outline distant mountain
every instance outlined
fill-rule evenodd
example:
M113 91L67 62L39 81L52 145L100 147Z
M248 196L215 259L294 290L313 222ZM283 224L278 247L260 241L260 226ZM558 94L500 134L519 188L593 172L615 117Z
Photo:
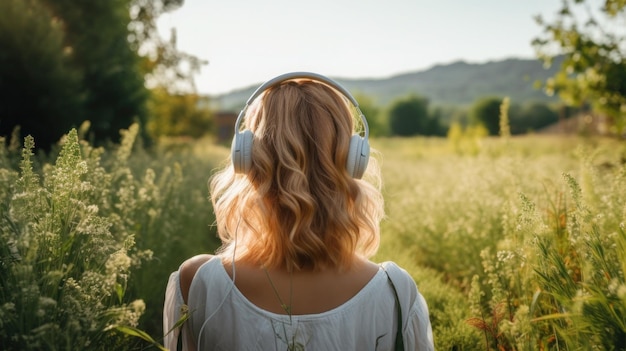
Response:
M543 91L537 89L533 86L537 80L545 81L546 78L553 76L559 66L559 62L555 62L550 68L545 69L541 61L534 59L511 59L492 61L478 64L461 61L443 65L437 65L426 70L401 74L387 78L375 79L347 79L332 77L354 94L363 94L373 98L380 105L385 105L397 99L413 93L430 99L431 105L444 106L467 106L484 96L508 96L512 102L521 104L530 101L555 101L556 97L547 97ZM239 110L258 85L249 87L211 98L224 110Z

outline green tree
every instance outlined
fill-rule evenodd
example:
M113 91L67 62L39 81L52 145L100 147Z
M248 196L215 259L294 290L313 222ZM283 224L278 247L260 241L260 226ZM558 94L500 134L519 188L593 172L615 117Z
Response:
M503 99L498 97L485 97L476 101L469 112L470 123L474 125L483 125L488 131L489 135L498 135L500 126L500 109Z
M134 122L141 122L143 136L147 137L145 126L148 118L147 105L149 94L146 84L152 87L165 87L169 92L194 93L193 78L204 61L177 50L175 34L170 41L162 40L156 28L156 19L163 13L182 5L183 0L97 0L76 2L71 0L2 0L0 6L0 103L0 133L7 136L18 124L23 135L32 134L38 142L38 147L48 148L72 127L77 127L85 120L91 120L90 139L97 144L119 140L119 131Z
M596 111L604 114L611 119L614 131L620 135L626 130L626 48L623 44L626 40L626 33L623 20L626 13L626 2L622 0L604 0L601 7L595 1L575 0L562 0L562 6L553 21L547 21L541 16L536 16L536 21L543 29L543 34L532 41L539 57L551 64L555 58L564 58L556 75L545 82L544 87L548 94L556 93L567 103L574 106L580 106L589 102Z
M130 21L129 5L128 0L97 0L76 2L71 0L42 0L51 10L55 17L62 21L65 31L65 47L72 52L71 59L73 66L80 70L82 75L82 88L86 98L84 107L87 114L86 118L91 121L91 131L95 141L100 142L108 140L118 141L121 129L127 128L134 120L145 124L147 116L146 103L148 92L144 85L144 78L140 68L140 59L138 53L133 51L127 38L129 34L128 26Z
M430 125L428 109L429 100L423 97L415 95L411 95L405 98L400 99L391 104L389 112L389 125L391 135L405 136L422 135L431 135L428 129Z
M148 86L152 88L159 87L164 87L172 94L196 93L194 77L207 62L193 55L178 50L176 46L177 36L174 28L171 32L171 36L169 40L162 38L157 27L157 20L162 14L173 11L184 5L184 0L127 0L130 4L130 16L131 20L128 26L130 32L128 39L133 49L141 54L143 61L143 68Z
M85 97L81 85L81 72L71 65L71 49L65 46L63 23L55 17L38 0L1 0L0 8L0 135L5 136L10 135L16 126L20 124L22 133L35 135L38 145L46 146L57 142L60 136L67 132L72 126L78 126L85 116L83 106Z
M444 108L440 107L435 107L430 111L426 129L428 135L445 136L447 133L447 127L444 126L442 122L445 118L444 116L446 112Z
M558 112L546 104L539 102L535 102L526 105L520 108L519 112L515 117L515 119L511 119L512 134L519 134L537 130L558 122L559 117Z
M192 93L186 94L171 94L164 87L153 89L151 98L148 104L151 118L147 125L148 132L154 139L163 136L186 136L194 138L198 138L207 134L212 128L212 113L208 108L205 99L197 94Z

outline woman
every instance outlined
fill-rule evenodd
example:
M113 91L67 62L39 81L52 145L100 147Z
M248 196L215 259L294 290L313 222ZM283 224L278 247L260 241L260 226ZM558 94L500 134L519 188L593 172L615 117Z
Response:
M277 77L260 86L247 102L236 123L230 164L212 177L210 187L219 235L224 244L216 255L200 255L187 260L169 278L164 309L165 346L175 351L180 329L184 350L433 350L432 333L426 303L408 273L391 262L376 264L370 261L379 244L379 224L384 214L380 185L380 175L375 163L370 162L367 123L354 98L341 86L329 78L313 73L295 72ZM354 133L354 110L358 114L364 129L364 136ZM181 329L174 325L188 316ZM248 129L240 131L242 121ZM365 174L367 181L359 179Z

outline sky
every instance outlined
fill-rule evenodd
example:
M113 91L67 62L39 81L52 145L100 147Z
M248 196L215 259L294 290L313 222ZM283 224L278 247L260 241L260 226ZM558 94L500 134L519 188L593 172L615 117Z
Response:
M535 23L534 16L541 15L548 20L553 19L562 0L281 0L185 0L183 7L159 17L158 26L162 36L168 39L172 28L177 30L177 49L208 61L195 80L198 91L204 94L217 95L259 84L278 75L292 71L310 71L334 78L385 78L399 74L424 70L438 64L446 64L461 60L472 63L479 63L510 58L535 58L535 53L531 44L532 39L541 34L541 27Z

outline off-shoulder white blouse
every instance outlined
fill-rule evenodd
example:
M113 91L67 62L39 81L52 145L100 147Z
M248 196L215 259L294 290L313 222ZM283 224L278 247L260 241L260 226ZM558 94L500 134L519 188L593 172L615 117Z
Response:
M394 350L397 327L397 316L396 299L388 277L392 280L397 292L402 314L402 332L405 350L434 351L432 331L426 302L408 273L393 262L385 262L371 280L353 297L338 307L322 313L290 316L277 314L264 310L253 304L239 291L225 270L220 258L215 256L199 268L190 286L188 304L184 304L180 287L178 271L171 273L167 286L164 306L163 323L165 336L164 346L175 351L180 331L182 331L182 350ZM187 310L191 317L179 328L173 328Z

